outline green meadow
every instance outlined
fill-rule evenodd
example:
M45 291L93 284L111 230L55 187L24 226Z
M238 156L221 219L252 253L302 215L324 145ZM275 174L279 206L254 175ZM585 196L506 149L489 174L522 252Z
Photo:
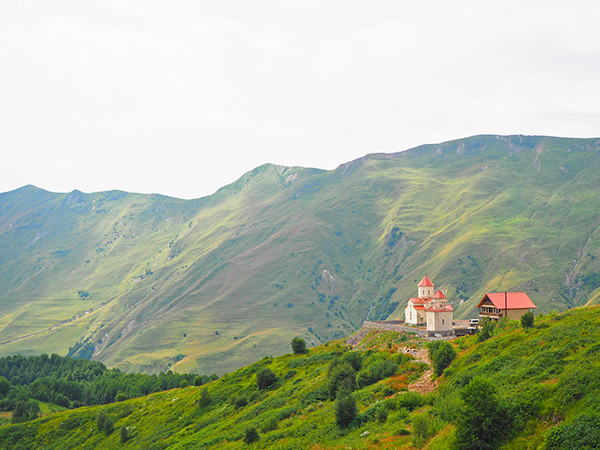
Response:
M446 343L438 341L436 346L450 346L452 355L437 377L426 371L428 365L403 352L404 348L425 349L432 345L408 333L369 331L353 350L342 341L336 341L310 349L306 354L289 353L275 358L268 357L203 385L184 387L111 404L54 412L46 408L43 417L25 423L0 425L0 448L13 449L46 448L51 449L124 448L175 449L207 448L222 449L266 448L273 449L457 449L469 448L510 449L578 449L597 448L600 442L597 424L600 419L600 368L597 356L600 348L600 307L583 307L564 312L538 315L532 328L523 328L520 322L501 321L486 340L480 335L462 337ZM341 421L342 399L349 397L355 408L347 421ZM414 392L415 382L426 379L437 383L427 392ZM351 387L352 392L343 394L343 386ZM270 372L275 378L264 378Z

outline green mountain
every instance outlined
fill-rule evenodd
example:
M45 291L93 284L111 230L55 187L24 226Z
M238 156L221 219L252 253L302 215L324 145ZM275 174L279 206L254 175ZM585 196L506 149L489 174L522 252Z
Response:
M159 196L118 192L54 194L29 186L0 195L0 355L54 353L91 357L125 371L157 371L169 368L182 372L223 373L270 355L282 354L293 336L302 336L312 345L349 335L366 319L401 318L406 299L416 292L416 282L426 274L446 293L459 318L472 316L485 291L525 290L543 312L600 302L600 174L600 140L517 136L478 136L436 145L427 145L396 154L372 154L329 171L263 165L209 197L188 201Z
M340 341L314 348L307 354L288 354L275 358L266 358L202 386L181 388L102 406L87 407L55 413L21 424L0 426L0 449L84 449L89 448L212 449L262 448L287 450L304 449L466 449L472 448L535 449L591 449L600 446L600 366L597 356L600 349L600 307L577 308L562 314L553 313L536 318L535 328L523 329L518 322L502 322L485 342L478 336L464 336L450 343L437 341L439 354L445 346L456 357L436 380L438 387L423 395L415 391L419 383L432 378L424 363L400 350L406 347L420 349L426 344L422 339L404 333L371 331L352 352ZM355 414L350 413L352 398L356 405ZM343 392L343 386L354 388L352 393Z

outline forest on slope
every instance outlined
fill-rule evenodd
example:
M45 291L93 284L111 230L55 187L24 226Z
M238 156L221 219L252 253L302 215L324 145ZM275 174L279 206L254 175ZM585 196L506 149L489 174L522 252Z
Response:
M528 327L518 321L503 320L495 327L492 323L478 335L466 336L447 342L430 342L406 332L370 330L351 348L340 340L302 352L264 359L199 387L190 386L110 404L60 412L20 424L0 426L0 449L73 449L116 448L181 449L203 448L210 449L265 448L283 450L352 448L357 450L426 448L430 450L483 448L490 449L591 449L600 447L600 363L597 357L600 347L600 306L541 315ZM425 349L429 349L435 376L423 361L414 357ZM434 379L427 391L418 388L419 382Z
M427 145L396 154L371 154L330 171L268 165L259 167L209 197L191 200L118 192L55 194L30 186L0 195L0 355L52 353L91 358L125 371L223 373L267 356L282 354L292 336L303 336L311 346L348 335L360 327L364 319L401 318L406 298L414 295L416 282L427 274L446 294L458 317L470 317L485 292L503 290L527 291L542 313L600 302L600 140L524 136L477 136L441 144Z

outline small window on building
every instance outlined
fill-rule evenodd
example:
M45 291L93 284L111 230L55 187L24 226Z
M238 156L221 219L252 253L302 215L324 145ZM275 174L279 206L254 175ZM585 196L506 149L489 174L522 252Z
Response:
M443 318L442 320L442 324L445 324L445 322Z

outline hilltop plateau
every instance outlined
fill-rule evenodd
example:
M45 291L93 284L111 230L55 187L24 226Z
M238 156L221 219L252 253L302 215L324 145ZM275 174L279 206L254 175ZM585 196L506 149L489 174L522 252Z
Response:
M286 350L292 336L302 336L311 346L350 335L367 319L400 318L417 281L428 274L447 295L459 318L470 317L485 292L509 290L527 291L541 313L600 303L600 140L525 136L479 136L421 147L393 154L371 154L330 171L270 165L261 166L207 198L187 200L114 191L94 193L51 193L29 185L0 195L0 355L54 353L94 359L125 371L223 373Z

